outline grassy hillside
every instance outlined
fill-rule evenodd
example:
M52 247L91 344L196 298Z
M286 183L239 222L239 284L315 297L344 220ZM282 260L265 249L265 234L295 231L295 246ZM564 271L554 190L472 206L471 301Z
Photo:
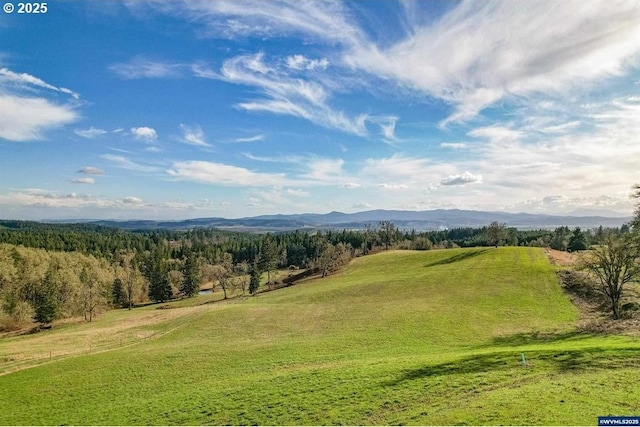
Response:
M541 249L494 248L412 252L389 252L357 259L338 275L246 299L191 307L180 301L173 310L157 310L153 307L110 312L91 325L70 325L36 335L0 339L0 370L7 372L39 363L43 364L0 376L0 424L421 424L595 424L597 415L627 415L640 413L640 343L630 337L596 337L575 332L577 312L558 286L554 271ZM197 304L216 295L192 300ZM528 362L522 366L522 353Z

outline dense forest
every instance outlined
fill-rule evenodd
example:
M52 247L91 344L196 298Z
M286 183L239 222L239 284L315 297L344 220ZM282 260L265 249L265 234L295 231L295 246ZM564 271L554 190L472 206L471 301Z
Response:
M578 251L600 242L606 231L602 228L585 231L560 227L554 230L519 230L496 223L480 228L461 228L424 232L397 229L391 221L382 221L375 227L359 230L318 231L314 232L298 231L264 235L199 228L181 231L167 230L124 231L119 229L87 224L48 224L24 221L0 221L0 330L17 329L33 321L45 326L60 318L81 316L89 322L103 310L116 307L129 307L148 301L162 302L177 297L189 297L197 294L204 283L223 290L225 298L232 292L256 293L265 279L268 288L276 285L273 272L280 268L301 269L324 277L354 257L389 249L422 250L470 246L517 245L548 247L560 250ZM615 232L622 233L629 231L623 227Z

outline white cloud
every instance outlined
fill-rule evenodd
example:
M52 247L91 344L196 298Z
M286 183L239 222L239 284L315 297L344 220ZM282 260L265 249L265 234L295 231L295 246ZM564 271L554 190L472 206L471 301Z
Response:
M174 1L171 5L154 2L151 7L162 10L175 16L177 10L185 14L197 23L205 26L204 35L233 38L251 35L260 35L267 37L296 34L342 45L350 45L363 38L360 30L351 24L348 14L341 2L322 0L308 2L292 1L265 2L261 0L235 1L220 0L208 2L185 1L178 3ZM131 1L127 3L134 8L139 2ZM179 4L182 9L176 9Z
M84 213L88 210L96 209L102 212L109 211L109 212L120 211L130 212L131 209L141 210L149 208L153 206L144 203L140 198L131 196L123 199L111 199L104 197L91 194L63 193L38 189L25 189L21 190L15 190L7 194L0 194L0 206L4 206L14 208L33 208L40 210L44 208L56 210L67 214L80 212Z
M130 197L126 197L121 201L125 204L130 205L141 205L143 204L143 200L140 198L132 196L128 196Z
M368 116L364 114L353 117L349 117L343 112L335 110L329 106L330 93L327 88L319 82L293 77L286 72L265 64L263 52L253 55L243 55L225 61L220 74L222 79L233 83L258 87L265 97L250 101L238 103L236 106L241 109L254 112L267 112L275 114L289 115L305 119L321 126L361 136L368 134L365 125Z
M361 188L362 186L363 185L353 182L348 182L344 184L343 183L342 188L351 189Z
M200 147L210 147L211 145L206 142L204 133L200 126L190 127L184 124L180 124L180 128L183 134L182 141L187 144Z
M88 175L103 175L105 174L104 170L94 167L88 166L78 170L78 173L80 173Z
M453 143L441 143L439 147L444 148L456 150L463 150L468 148L468 144L459 142L455 142Z
M397 184L385 183L381 183L376 185L376 188L386 190L405 190L409 189L409 186L405 184Z
M519 140L523 135L523 131L516 130L500 125L492 125L494 126L476 128L468 132L467 135L478 138L485 138L497 142L506 142Z
M172 78L179 77L184 69L190 66L183 64L156 61L150 60L143 57L134 57L127 63L114 64L108 67L113 72L125 79L156 78Z
M30 98L3 94L0 90L0 137L12 141L27 141L44 139L44 131L60 127L76 121L79 117L76 111L70 106L54 104L43 98Z
M284 174L264 173L254 172L244 168L225 164L203 161L184 161L174 163L172 169L167 170L167 173L174 178L180 180L184 180L217 185L234 186L264 187L265 186L283 186L288 184Z
M482 175L473 175L467 171L460 175L453 175L446 178L441 181L441 185L449 186L456 185L462 185L480 183L482 182Z
M100 129L93 127L88 128L90 129L78 129L74 130L74 133L80 136L85 138L92 139L103 135L108 133L106 130Z
M159 170L157 167L144 165L134 162L123 156L120 156L108 154L105 154L100 157L111 162L117 167L122 169L140 172L155 172Z
M152 128L148 127L135 127L130 129L130 131L136 139L147 142L152 142L156 140L158 136L156 131Z
M0 86L12 86L18 89L25 89L30 86L64 93L69 95L78 100L80 95L66 88L60 88L45 82L41 79L26 73L16 73L4 67L0 69Z
M261 134L250 137L242 138L237 138L233 141L237 143L242 143L255 142L262 141L265 139L265 135Z
M454 106L455 110L442 124L473 118L483 109L507 97L527 97L537 93L558 94L576 88L582 89L598 79L623 73L640 52L640 46L637 42L637 24L640 20L640 4L632 1L594 1L585 2L536 1L524 4L520 2L472 1L461 2L436 21L413 29L407 38L386 49L379 49L376 45L361 43L345 53L346 64L386 78L392 78L400 84L447 102Z
M331 61L335 68L356 72L363 79L362 71L426 96L442 100L453 107L453 111L440 125L473 119L485 108L505 100L526 100L540 94L562 97L574 90L582 90L605 78L623 74L638 62L640 46L637 42L637 24L640 20L640 4L632 1L593 0L579 3L544 0L528 3L497 1L463 1L457 3L437 19L418 19L418 6L404 2L400 36L395 40L377 44L363 31L347 3L332 1L299 2L295 1L268 2L252 0L242 2L220 0L211 2L172 2L171 6L151 1L153 8L175 16L176 9L205 29L204 36L233 38L251 36L273 37L294 36L331 47L334 54ZM310 117L308 109L290 97L275 97L269 92L266 100L243 103L239 107L254 111L268 111L299 116L320 123ZM289 70L323 70L329 59L311 59L299 54L286 57L285 64ZM245 69L273 81L272 70L254 58L245 60ZM198 66L204 77L221 78L221 74ZM244 83L267 88L267 82ZM139 2L130 2L130 7L139 7Z
M304 56L305 55L294 55L286 57L286 64L288 68L296 70L303 70L312 71L317 69L322 70L326 70L329 64L328 58L314 59L310 59Z
M396 154L389 158L371 159L367 159L362 172L372 179L377 181L381 177L394 182L398 182L413 186L413 184L433 180L433 175L441 172L441 165L438 165L427 159L407 157L399 154Z
M395 134L395 128L398 118L394 116L370 116L366 119L369 121L378 124L380 127L381 133L386 140L391 141L397 141Z
M77 184L95 184L95 179L90 177L87 177L83 178L76 178L71 180L72 183Z
M348 178L343 170L344 160L342 159L312 158L304 161L305 170L301 177L316 184L335 185L342 185Z

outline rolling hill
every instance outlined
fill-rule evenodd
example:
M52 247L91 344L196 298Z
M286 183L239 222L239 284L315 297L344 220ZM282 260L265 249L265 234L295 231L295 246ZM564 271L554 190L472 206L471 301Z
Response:
M598 415L639 413L640 341L627 336L590 336L575 329L578 313L559 286L554 270L540 248L476 248L418 252L394 251L358 258L336 275L248 298L212 303L205 296L171 303L168 310L157 310L155 306L109 312L92 324L69 324L40 334L0 339L0 417L0 425L141 424L381 425L416 424L590 425Z

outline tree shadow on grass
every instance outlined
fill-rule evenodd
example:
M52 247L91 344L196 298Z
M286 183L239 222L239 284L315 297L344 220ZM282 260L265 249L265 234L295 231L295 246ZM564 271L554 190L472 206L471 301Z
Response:
M434 266L451 264L457 262L458 262L481 255L481 254L490 250L491 249L485 248L487 249L482 249L463 252L444 259L432 262L425 265L425 267L430 267Z
M575 331L561 333L540 333L518 334L506 337L496 337L491 343L475 348L481 351L485 348L492 348L499 347L496 351L469 356L453 361L439 364L429 365L416 369L405 371L394 380L388 382L384 385L395 386L408 381L449 375L470 374L477 374L514 369L519 367L525 369L541 365L546 366L549 371L566 372L590 369L614 369L631 367L640 368L640 347L634 346L609 348L603 347L589 347L565 350L560 349L542 350L518 350L519 346L538 344L551 344L564 341L571 343L594 336ZM522 353L525 353L526 365L522 361Z
M518 360L512 354L509 358L504 354L483 354L485 355L471 356L450 362L425 366L417 369L404 371L399 377L386 383L385 385L394 386L398 385L407 381L443 376L462 374L471 374L505 369L513 367Z
M488 343L475 348L502 347L515 347L536 344L549 344L564 341L577 342L575 341L591 338L595 335L585 333L579 330L571 330L573 331L561 332L541 332L537 331L528 333L521 333L504 336L496 336Z

